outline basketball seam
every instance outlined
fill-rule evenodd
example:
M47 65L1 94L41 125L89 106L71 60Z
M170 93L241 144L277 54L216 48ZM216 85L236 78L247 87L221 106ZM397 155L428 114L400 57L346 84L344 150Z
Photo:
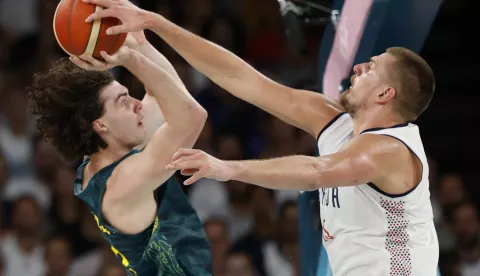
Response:
M94 54L98 44L100 40L100 37L99 36L102 29L102 26L104 22L102 21L104 20L101 20L99 28L99 34L97 35L97 39L94 46L92 53L92 55Z
M101 24L102 20L101 19L99 20L95 20L93 23L90 34L88 42L85 50L83 54L81 55L93 55L95 48L99 38ZM95 12L96 12L103 9L100 5L95 7Z

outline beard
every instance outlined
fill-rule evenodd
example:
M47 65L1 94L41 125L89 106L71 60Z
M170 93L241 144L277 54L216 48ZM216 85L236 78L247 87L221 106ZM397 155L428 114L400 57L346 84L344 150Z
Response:
M340 99L340 103L341 105L347 113L349 113L352 118L353 118L357 115L359 108L360 110L360 105L353 103L348 97L349 94L352 93L351 89L347 89L341 94Z

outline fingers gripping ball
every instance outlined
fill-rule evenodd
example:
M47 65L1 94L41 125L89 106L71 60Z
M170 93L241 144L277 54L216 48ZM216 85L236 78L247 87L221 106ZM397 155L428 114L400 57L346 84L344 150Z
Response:
M54 33L59 46L68 54L72 56L92 55L98 59L103 60L99 51L105 51L110 55L116 52L123 44L126 38L127 34L123 33L115 35L107 35L106 30L110 27L122 24L117 18L103 18L86 24L85 19L91 14L104 8L103 7L83 2L82 0L61 0L57 7L54 17L53 24Z

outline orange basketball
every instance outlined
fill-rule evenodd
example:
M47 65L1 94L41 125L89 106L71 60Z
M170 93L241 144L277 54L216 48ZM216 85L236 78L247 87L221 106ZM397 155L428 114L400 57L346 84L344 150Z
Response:
M92 54L95 58L103 60L100 55L100 51L104 50L109 54L115 53L122 45L126 38L126 33L114 35L107 35L106 31L109 27L122 24L117 18L105 18L88 23L84 22L87 17L96 11L103 9L102 7L83 2L82 0L61 0L57 7L54 17L53 24L53 28L56 39L61 48L68 54L72 56L78 56Z

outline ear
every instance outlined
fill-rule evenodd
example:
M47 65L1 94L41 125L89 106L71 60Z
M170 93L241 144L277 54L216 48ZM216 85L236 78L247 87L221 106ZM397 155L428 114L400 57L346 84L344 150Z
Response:
M394 99L396 95L396 89L392 87L386 87L383 91L378 94L376 99L376 103L381 104L385 104Z
M94 129L97 133L106 132L108 128L107 127L100 119L95 120L92 124Z

